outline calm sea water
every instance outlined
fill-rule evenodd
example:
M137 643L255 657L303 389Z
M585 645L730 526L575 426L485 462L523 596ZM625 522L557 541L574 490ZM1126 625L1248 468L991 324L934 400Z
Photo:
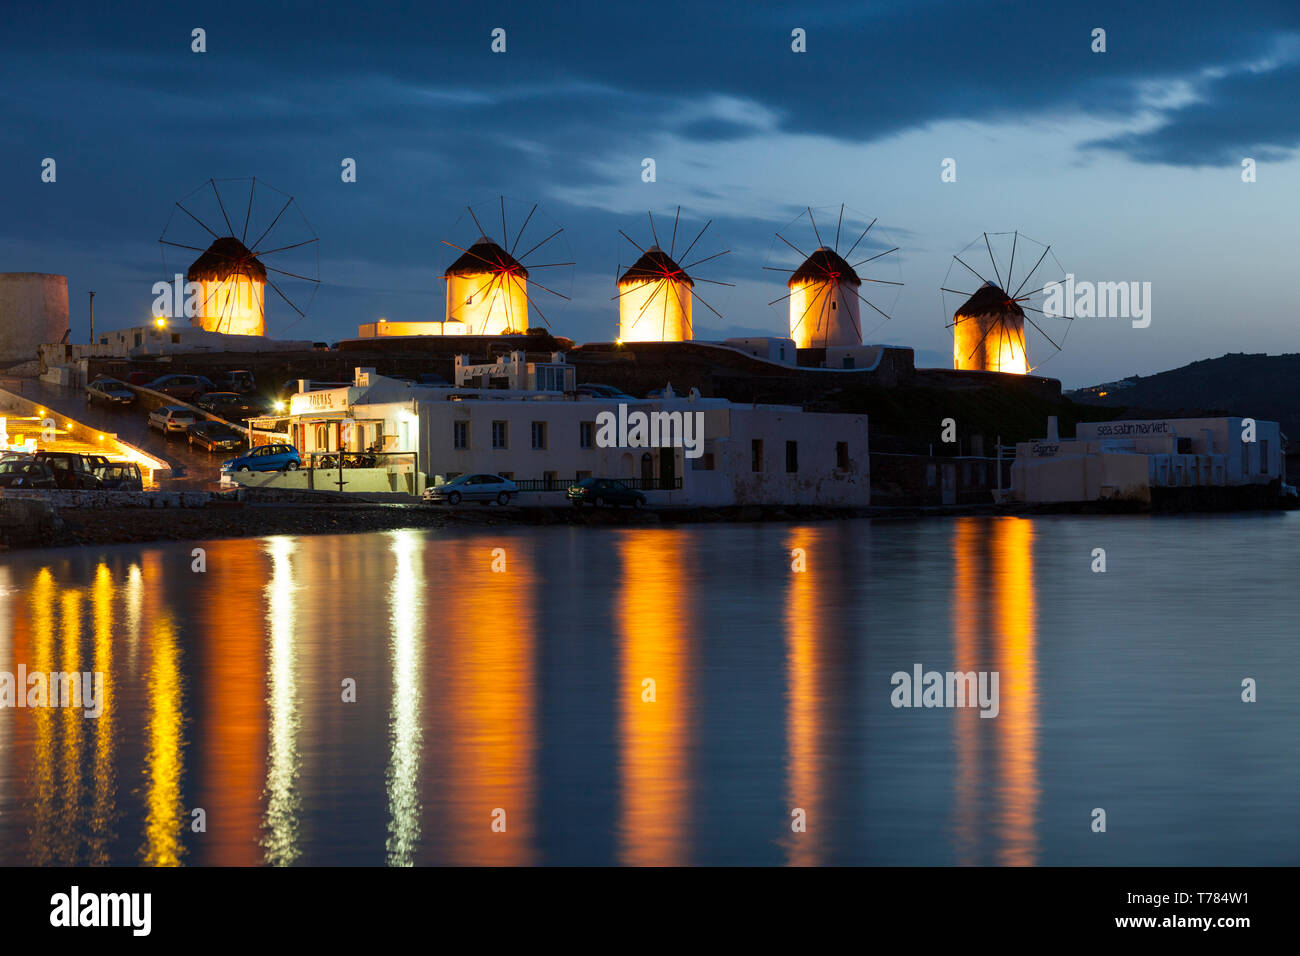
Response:
M0 671L101 671L107 704L97 720L68 709L0 709L0 864L1294 864L1300 861L1300 659L1296 633L1300 514L1198 517L1011 518L635 528L420 532L206 542L206 572L193 572L190 543L17 553L0 563ZM1000 714L987 720L971 709L894 709L890 675L914 668L998 672ZM1242 679L1258 681L1258 703L1242 703ZM1093 548L1106 549L1107 572L1092 573ZM1107 832L1091 832L1094 807L1107 812ZM791 571L799 548L807 571Z

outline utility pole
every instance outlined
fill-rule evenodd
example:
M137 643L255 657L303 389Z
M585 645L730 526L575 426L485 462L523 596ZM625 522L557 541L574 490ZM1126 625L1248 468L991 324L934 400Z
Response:
M94 291L89 291L89 310L90 332L90 344L94 344L95 342L93 316L93 300L95 293Z

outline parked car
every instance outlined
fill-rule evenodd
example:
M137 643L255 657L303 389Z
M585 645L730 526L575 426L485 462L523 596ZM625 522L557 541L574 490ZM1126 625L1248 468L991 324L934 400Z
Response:
M42 461L19 458L9 458L0 462L0 488L54 489L58 487L54 474L49 465Z
M168 437L174 434L185 433L197 420L196 414L190 409L178 406L163 406L149 413L148 426L160 430Z
M212 380L214 388L220 391L232 392L245 395L256 391L256 386L252 372L245 370L231 370L217 373Z
M138 464L131 462L112 462L96 471L106 490L143 491L143 478Z
M581 480L568 488L567 497L576 508L586 504L591 504L596 507L608 504L612 506L629 505L635 508L643 507L647 502L647 498L642 492L629 488L620 481L613 479L592 477Z
M188 444L192 447L199 447L211 452L215 450L237 450L245 444L245 437L242 432L223 422L201 421L190 426L187 433Z
M297 449L291 445L278 443L260 446L251 450L247 455L225 461L221 467L222 473L233 473L251 471L297 470L300 466L301 462Z
M85 454L83 456L92 473L98 474L100 469L107 467L111 462L105 455L99 454Z
M193 403L197 407L230 421L241 421L262 416L267 413L266 405L259 397L239 394L227 391L208 392Z
M86 403L100 402L109 405L128 405L134 403L136 395L126 384L117 379L109 377L98 377L86 387Z
M147 387L183 401L191 403L204 394L213 390L212 383L204 376L181 374L172 374L162 376L149 383Z
M623 401L635 400L633 396L629 395L616 387L594 383L584 383L576 386L575 394L579 396L607 399L613 399Z
M94 472L92 463L88 457L80 453L66 452L38 451L33 457L34 461L43 463L52 471L56 486L61 489L74 490L100 490L103 486L102 481Z
M467 501L477 500L488 504L494 500L501 505L506 505L520 491L514 482L499 475L474 473L460 475L443 484L428 488L423 493L423 500L431 502L445 502L451 505L458 505L462 500Z

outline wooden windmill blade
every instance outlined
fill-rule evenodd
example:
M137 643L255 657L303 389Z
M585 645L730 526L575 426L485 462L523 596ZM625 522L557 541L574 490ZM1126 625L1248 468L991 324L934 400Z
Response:
M446 322L463 322L471 335L523 334L530 329L534 315L548 329L551 323L540 301L549 296L568 302L569 295L556 286L567 286L574 264L563 237L564 229L549 221L536 202L521 204L513 219L519 226L512 228L510 206L516 202L501 194L490 201L465 207L463 218L452 230L463 237L457 241L442 239L453 258L440 274L446 285ZM487 223L500 223L500 241L488 231ZM472 223L474 239L463 238Z
M617 231L639 254L632 266L618 274L616 282L620 313L619 340L624 342L647 341L668 342L693 340L695 333L693 305L697 303L721 319L721 312L701 296L696 288L697 282L713 285L731 287L732 283L692 275L689 270L716 262L730 250L710 251L700 245L713 221L707 221L679 256L676 251L681 220L681 208L673 209L673 222L668 251L662 250L658 228L652 213L648 213L649 242L643 245L622 229Z
M1042 308L1043 297L1065 274L1050 245L1036 241L1017 231L999 233L983 232L954 255L948 274L940 287L941 296L957 296L956 300L945 299L945 314L953 301L959 302L948 325L954 335L954 365L955 369L1023 374L1030 373L1060 352L1069 328L1068 318L1049 314ZM1064 318L1064 328L1057 327Z
M859 347L864 341L863 307L882 322L891 320L902 284L897 244L887 243L855 263L850 259L876 227L878 219L865 217L843 205L816 209L810 205L775 233L774 253L765 270L786 273L787 294L771 300L770 305L787 302L789 336L799 348ZM879 242L883 231L877 229L871 243Z
M318 239L293 197L255 179L209 179L176 202L158 243L169 275L181 271L168 263L168 251L177 256L198 251L201 255L184 263L186 279L199 287L198 314L188 317L195 326L217 333L263 335L269 330L265 292L268 285L291 310L290 321L282 333L306 316L320 285Z

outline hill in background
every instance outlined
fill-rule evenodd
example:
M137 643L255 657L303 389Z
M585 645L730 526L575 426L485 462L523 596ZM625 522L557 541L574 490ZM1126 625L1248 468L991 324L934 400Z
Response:
M1120 412L1118 418L1193 417L1216 415L1248 417L1279 422L1284 433L1293 439L1300 439L1300 353L1277 355L1233 353L1148 376L1136 376L1067 393L1072 401Z

